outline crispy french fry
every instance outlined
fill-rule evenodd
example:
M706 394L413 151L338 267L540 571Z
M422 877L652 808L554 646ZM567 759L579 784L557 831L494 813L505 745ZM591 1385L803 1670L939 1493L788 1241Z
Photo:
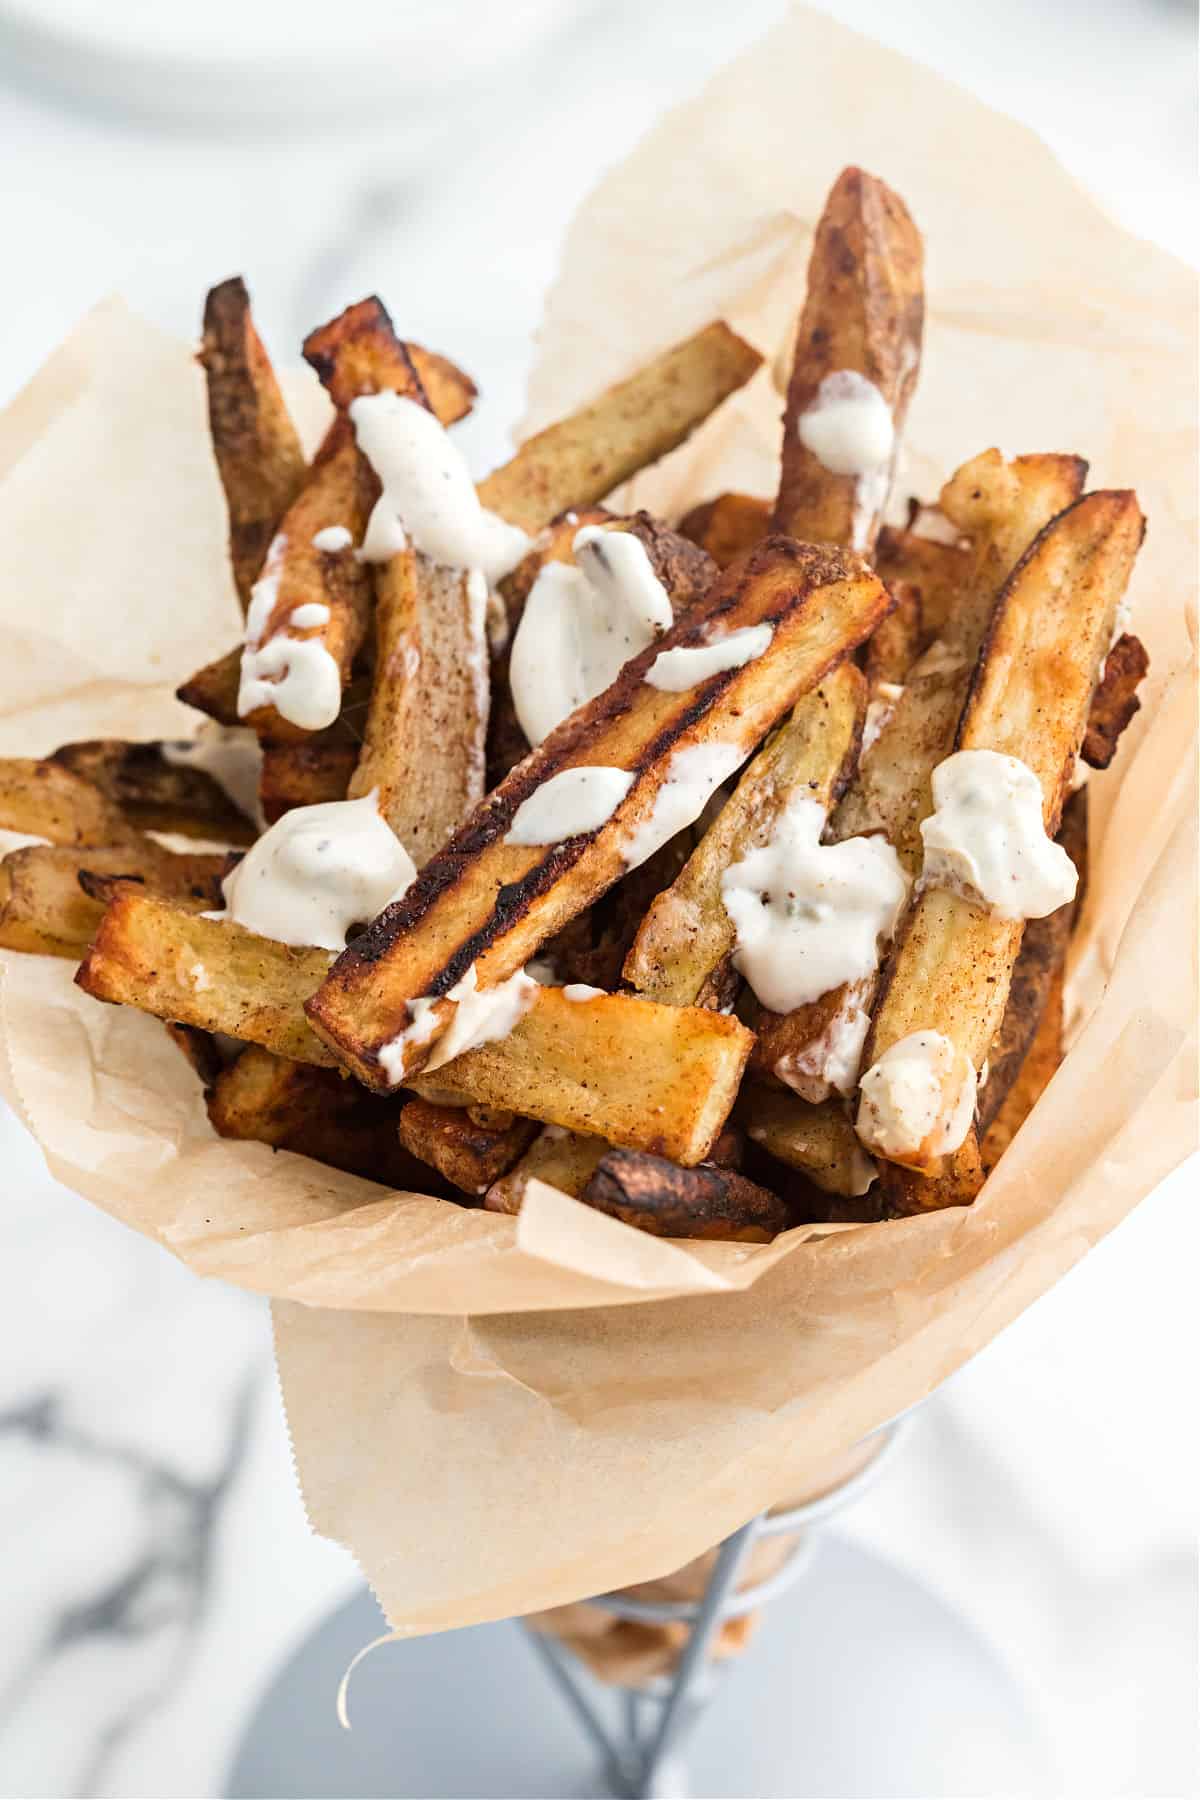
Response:
M202 346L198 358L205 370L212 444L229 516L230 551L235 583L244 612L276 528L303 485L306 467L303 452L269 359L253 324L248 293L241 277L230 278L210 290L205 303Z
M55 761L22 758L0 758L0 828L25 833L56 845L70 846L138 843L143 835L93 781Z
M126 888L111 899L76 978L82 989L99 999L129 1004L153 1015L240 1038L295 1061L329 1065L334 1060L309 1029L302 1010L302 999L315 990L332 960L332 952L315 948L296 949L256 935L230 922L190 914L167 901Z
M285 686L291 666L286 648L291 643L312 645L330 657L344 689L368 628L372 590L370 571L356 556L378 485L359 452L349 420L340 414L330 429L299 494L284 517L270 546L248 620L247 660L278 643L283 664L263 677L268 687ZM298 719L286 716L273 701L261 700L241 716L261 738L292 742L334 722L340 701L330 696L330 717ZM342 548L323 549L314 541L323 531L342 526L351 536ZM301 626L293 620L319 617L319 623ZM264 602L264 616L256 621L260 595ZM238 711L246 699L244 683Z
M217 1075L206 1098L209 1117L216 1132L223 1137L258 1142L303 1155L393 1188L421 1191L440 1186L430 1169L405 1150L397 1136L398 1102L370 1095L334 1071L288 1061L252 1044Z
M83 850L64 846L31 846L11 853L0 862L0 947L78 959L90 943L103 911L103 903L90 895L81 883L82 872L139 882L170 897L181 906L195 910L221 905L219 881L228 864L221 854L174 855L147 840L141 845Z
M827 469L799 435L800 418L812 407L826 377L846 370L871 382L884 397L898 439L919 369L924 313L922 239L901 198L878 179L853 166L843 171L833 186L817 229L809 266L807 296L800 319L785 410L781 476L773 527L805 540L849 546L871 554L887 495L885 482L872 489L857 476Z
M972 552L967 544L942 541L885 525L879 532L874 559L877 572L891 590L903 584L918 593L923 648L943 633L952 614L972 577Z
M791 716L745 770L735 790L671 887L657 896L646 915L624 967L624 977L640 994L666 1004L693 1004L702 996L707 982L732 949L735 934L721 897L721 880L727 868L766 841L789 801L798 794L813 795L827 808L836 800L857 758L867 691L863 676L851 663L843 663L797 704Z
M807 1104L788 1091L746 1084L739 1098L735 1117L750 1139L780 1162L803 1173L823 1191L846 1196L864 1195L876 1178L876 1166L858 1142L845 1106L833 1099L817 1105Z
M409 1000L444 993L474 965L483 988L512 975L555 931L599 897L628 867L625 850L640 827L644 837L677 753L715 745L730 774L774 722L868 634L891 603L884 588L857 558L770 538L750 558L724 573L698 608L624 668L610 689L569 718L499 786L422 872L406 896L382 914L343 956L308 1009L315 1028L367 1085L385 1086L420 1068L452 1015L455 1003L441 999L427 1014L424 1041L397 1043L410 1021ZM543 782L569 768L600 765L628 771L634 780L608 821L552 847L511 844L506 840L517 809ZM725 631L770 622L771 641L759 657L676 694L650 686L643 677L662 649L700 644L717 620ZM674 830L696 816L714 783L685 788ZM378 1053L390 1046L387 1071Z
M605 1140L568 1131L555 1126L544 1128L509 1171L492 1184L484 1199L484 1209L514 1215L519 1213L529 1181L537 1179L576 1198L580 1196L598 1162L610 1147Z
M910 583L893 580L887 584L896 601L895 609L883 619L865 646L864 671L873 690L880 683L903 684L922 649L923 619L920 591Z
M397 336L387 310L374 295L351 306L327 324L310 333L303 346L304 357L317 374L337 409L345 410L358 396L392 390L427 404L439 420L448 427L471 412L478 390L470 377L447 358Z
M703 1160L716 1140L732 1106L753 1039L736 1020L701 1009L662 1007L622 994L571 1001L560 988L543 988L507 1037L468 1051L412 1084L419 1090L458 1095L628 1147L650 1151L689 1166Z
M740 493L727 492L690 510L679 523L680 532L701 547L721 569L749 550L771 531L771 501Z
M400 1111L398 1126L400 1143L419 1161L438 1170L453 1187L473 1196L481 1195L517 1161L539 1130L536 1122L506 1113L497 1115L500 1123L489 1123L480 1115L483 1109L437 1104L419 1097L409 1100Z
M882 1218L905 1217L955 1206L969 1206L983 1187L984 1173L977 1133L972 1129L961 1146L953 1153L944 1157L937 1172L926 1175L910 1167L881 1159L879 1163L879 1198Z
M1086 496L1046 526L1001 592L958 730L957 749L987 749L1018 757L1037 776L1042 788L1046 830L1056 831L1101 665L1145 526L1133 494L1102 491ZM896 1041L919 1029L937 1030L979 1069L999 1028L1022 935L1022 922L997 918L961 896L937 887L920 892L904 923L887 966L863 1061L868 1068ZM925 1176L940 1176L943 1165L923 1141L893 1158Z
M980 1145L981 1160L985 1174L990 1174L1041 1096L1063 1059L1064 974L1061 964L1053 975L1038 1022L1037 1029L1013 1082L984 1132Z
M1094 769L1106 769L1112 761L1121 734L1140 708L1136 689L1149 670L1149 659L1144 646L1138 638L1124 633L1109 651L1100 680L1092 700L1087 727L1080 753L1083 761Z
M580 1197L585 1204L658 1237L767 1242L788 1226L788 1209L780 1197L731 1170L709 1166L685 1169L661 1157L619 1148L603 1155Z
M264 745L259 790L260 805L267 824L272 824L292 808L345 799L359 756L358 747L351 741L340 741L336 726L327 732L313 733L311 741Z
M244 724L237 711L242 652L241 646L237 646L197 671L176 689L176 698L226 727L237 727Z
M226 792L207 771L170 761L161 742L138 743L115 739L88 741L65 745L51 754L50 761L86 779L101 790L133 826L146 831L153 830L241 845L254 841L255 826L233 803Z
M483 505L528 532L536 532L565 510L584 508L602 500L621 483L683 442L723 400L747 382L761 363L761 355L719 321L662 354L578 412L525 440L511 460L486 478L477 489Z

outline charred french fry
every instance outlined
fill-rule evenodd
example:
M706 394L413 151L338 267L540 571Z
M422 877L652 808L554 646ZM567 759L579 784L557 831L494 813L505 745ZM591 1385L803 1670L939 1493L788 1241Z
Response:
M870 555L888 495L894 452L919 369L924 317L923 250L920 235L900 197L876 178L852 166L837 178L817 227L786 402L781 476L773 527L803 540L849 546Z
M723 400L747 382L762 362L760 354L719 321L662 354L578 412L527 439L509 462L484 479L478 490L483 505L528 532L536 532L568 508L581 509L601 501L627 479L683 442Z
M93 781L52 759L0 758L0 828L43 838L50 844L66 846L100 846L140 842L143 834Z
M844 1104L834 1100L808 1105L787 1091L747 1083L739 1097L736 1118L748 1137L780 1162L803 1173L822 1190L851 1197L866 1193L876 1178L876 1166L860 1146Z
M184 908L198 910L221 905L219 882L228 862L220 853L175 855L144 839L144 844L82 850L64 846L33 846L10 853L0 864L0 947L78 959L90 943L103 912L103 902L92 896L82 882L86 875L137 882L167 896Z
M48 760L88 780L110 799L132 825L144 831L159 831L241 845L253 841L256 832L250 819L236 807L223 788L204 770L172 759L169 746L159 742L136 743L112 738L69 744L57 749Z
M720 568L724 568L749 550L771 531L771 501L740 493L727 492L689 511L679 523L680 532L704 550Z
M1061 964L1054 973L1040 1013L1036 1031L1026 1050L1015 1079L1005 1092L1003 1100L986 1126L981 1118L980 1154L985 1175L990 1173L1041 1096L1063 1059L1064 973ZM986 1086L980 1102L987 1098Z
M208 1115L215 1131L223 1137L259 1142L305 1156L393 1188L423 1191L436 1184L429 1169L404 1149L397 1136L398 1103L370 1095L334 1071L289 1061L251 1044L230 1065L218 1073L207 1096Z
M470 377L447 358L397 336L387 310L374 295L352 306L307 337L302 351L339 410L346 410L354 399L366 394L392 390L426 402L443 425L453 424L471 412L478 390Z
M183 703L196 709L223 726L233 728L244 724L238 713L238 699L240 680L242 648L238 646L196 671L176 689L176 696Z
M602 1157L580 1196L584 1203L655 1236L766 1243L788 1226L787 1206L778 1196L731 1170L709 1166L685 1169L661 1157L617 1148Z
M464 1106L436 1104L420 1097L407 1101L398 1117L399 1142L419 1161L436 1169L452 1186L471 1196L481 1195L517 1161L539 1130L537 1123L505 1112L496 1115L497 1123L489 1123L483 1109Z
M368 1086L396 1085L422 1066L456 1008L447 991L469 976L485 988L510 978L544 941L698 814L720 780L732 774L774 722L868 634L891 603L881 584L857 558L770 538L747 561L728 570L687 618L625 666L611 688L571 716L499 786L423 870L413 887L347 950L308 1009L315 1028ZM702 649L714 628L724 634L757 628L763 649L739 666L705 676L683 691L650 684L651 666L668 650ZM588 795L593 817L541 823L550 779ZM602 768L605 808L597 808L590 781L571 772ZM410 1001L426 999L419 1032L410 1032Z
M1094 769L1108 769L1115 753L1120 736L1140 708L1137 687L1148 672L1149 659L1144 646L1138 638L1123 633L1108 653L1099 683L1092 700L1087 727L1080 753L1082 760Z
M315 733L309 741L264 745L259 795L263 817L269 826L293 808L346 799L360 751L352 741L340 741L336 727L327 732Z
M231 558L235 583L244 613L276 528L303 485L306 467L303 452L269 359L253 324L248 293L241 277L233 277L210 290L205 305L202 346L198 358L205 370L211 440L228 510Z
M745 770L735 790L673 884L653 901L624 966L625 979L641 994L665 1004L693 1004L702 997L706 984L734 946L734 928L722 901L721 882L726 869L767 840L777 820L795 794L811 795L828 809L837 798L856 760L867 693L862 675L853 665L844 662L797 704L791 716Z
M546 1126L532 1142L517 1162L489 1188L484 1200L484 1209L514 1215L519 1213L529 1181L537 1179L575 1198L580 1196L598 1162L610 1147L605 1140L568 1131L556 1126Z
M1095 687L1145 526L1135 498L1128 492L1098 492L1084 497L1045 527L1001 592L958 730L957 750L991 750L1023 761L1040 783L1046 832L1056 831ZM899 1041L919 1032L935 1032L977 1071L982 1066L1003 1015L1024 925L944 888L926 886L913 903L889 961L864 1055L868 1069ZM937 1147L948 1120L942 1117L920 1141L890 1142L889 1157L928 1178L941 1175L944 1161ZM864 1134L862 1107L857 1128Z

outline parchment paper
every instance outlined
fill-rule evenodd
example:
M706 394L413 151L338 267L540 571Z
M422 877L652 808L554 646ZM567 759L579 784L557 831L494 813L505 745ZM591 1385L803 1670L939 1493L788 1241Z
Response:
M930 303L925 355L901 484L930 495L955 464L982 448L1077 450L1091 458L1094 485L1136 485L1151 526L1134 585L1134 623L1153 659L1143 708L1111 773L1093 780L1093 872L1072 981L1073 1050L974 1208L879 1226L793 1232L766 1247L658 1243L541 1187L516 1221L382 1190L283 1153L213 1139L183 1059L164 1057L158 1025L79 994L64 963L6 955L0 1003L0 1080L60 1178L205 1272L275 1295L278 1354L299 1471L314 1525L354 1549L393 1620L416 1631L548 1606L674 1568L929 1390L1058 1278L1193 1146L1194 711L1186 605L1194 567L1195 353L1191 275L1110 223L1033 136L912 63L802 10L660 125L580 208L549 305L531 391L531 428L720 313L772 354L784 346L801 296L810 232L832 178L850 160L880 173L904 194L926 236ZM0 528L9 558L0 695L0 752L39 752L70 736L187 730L171 687L230 641L236 620L198 376L185 351L112 306L91 317L13 406L0 429ZM633 493L668 513L728 486L771 491L780 405L766 373Z

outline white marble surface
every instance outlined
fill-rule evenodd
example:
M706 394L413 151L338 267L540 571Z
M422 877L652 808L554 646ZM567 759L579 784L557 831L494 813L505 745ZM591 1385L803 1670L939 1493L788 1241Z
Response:
M294 72L294 117L273 60L257 118L211 118L159 80L130 108L108 98L81 98L90 65L30 75L7 35L10 7L0 4L0 47L6 54L0 136L7 173L0 213L11 255L0 350L0 397L14 390L88 303L116 287L161 323L188 334L210 281L243 269L272 343L285 347L347 300L377 288L413 335L447 347L486 377L486 416L471 428L481 464L499 455L519 409L531 333L573 201L655 116L782 10L765 2L512 6L504 39L463 26L461 6L442 16L454 85L395 51L395 10L369 8L370 28L390 34L394 85L330 70L325 104L311 74L318 8L291 4L279 29L309 71ZM199 1281L53 1183L17 1126L3 1120L7 1286L0 1367L0 1794L212 1796L255 1695L290 1644L358 1579L348 1556L309 1535L293 1485L263 1308L250 1297ZM1130 1796L1189 1792L1193 1765L1195 1443L1188 1334L1197 1244L1194 1165L1180 1173L929 1406L910 1453L840 1527L914 1571L970 1616L1016 1669L1057 1747L1060 1794ZM1121 218L1194 259L1198 221L1190 159L1194 65L1189 8L1163 0L988 6L945 0L844 0L829 11L906 48L1037 126Z

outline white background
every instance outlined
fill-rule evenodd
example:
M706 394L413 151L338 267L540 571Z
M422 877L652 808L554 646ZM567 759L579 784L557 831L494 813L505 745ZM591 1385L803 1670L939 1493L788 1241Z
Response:
M500 457L520 405L531 340L565 223L576 200L658 114L783 10L764 1L410 6L357 3L336 45L328 5L96 5L0 3L2 222L7 267L0 346L0 397L14 391L88 304L115 288L180 335L194 333L205 288L236 269L248 276L267 340L286 359L305 330L363 292L380 291L407 333L447 349L483 378L485 415L470 428L481 464ZM3 1250L9 1279L0 1388L0 1793L213 1794L257 1688L304 1629L357 1581L348 1557L308 1536L293 1486L261 1305L241 1294L205 1285L50 1182L33 1147L5 1120ZM840 1528L916 1572L972 1619L1018 1675L1056 1746L1056 1792L1085 1796L1189 1793L1194 1771L1196 1457L1193 1320L1198 1253L1194 1166L1179 1173L925 1410L909 1452ZM1200 230L1193 173L1195 63L1192 9L1168 0L1008 0L848 0L827 10L949 74L1037 128L1122 221L1196 261Z

